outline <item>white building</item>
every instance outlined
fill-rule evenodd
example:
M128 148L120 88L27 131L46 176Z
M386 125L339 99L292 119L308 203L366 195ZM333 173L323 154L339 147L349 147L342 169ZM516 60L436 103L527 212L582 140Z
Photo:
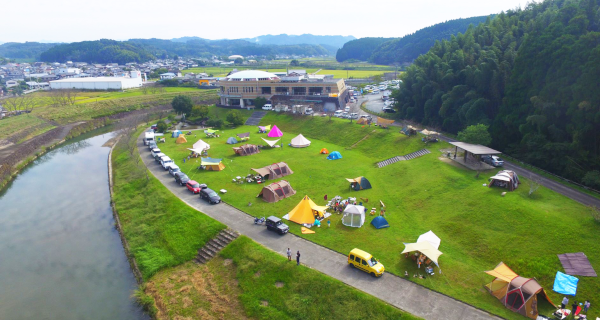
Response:
M73 78L50 81L50 89L70 89L93 90L121 90L141 87L143 83L140 71L130 71L130 77L99 77L77 78Z
M174 79L177 75L174 73L169 72L167 73L160 74L160 78L161 80Z
M55 74L59 75L64 74L79 74L81 73L81 69L77 68L60 68L56 70L55 69Z

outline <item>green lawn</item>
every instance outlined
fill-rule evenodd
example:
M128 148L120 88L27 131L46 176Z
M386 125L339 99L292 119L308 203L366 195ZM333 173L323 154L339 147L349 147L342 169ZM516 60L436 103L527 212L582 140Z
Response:
M227 189L228 193L222 196L223 200L255 216L284 215L292 209L304 195L308 195L319 204L324 204L323 196L354 196L369 199L367 207L374 207L381 199L387 206L390 229L376 230L370 226L371 215L361 229L342 226L340 216L333 215L331 228L322 228L312 235L300 235L300 225L290 223L291 232L345 254L356 246L379 257L387 270L396 274L413 273L417 271L413 262L400 255L404 242L414 242L420 234L432 229L442 240L440 264L444 273L422 280L410 278L423 285L507 318L514 318L515 314L509 311L483 289L483 285L492 280L483 271L492 269L502 260L521 275L538 279L555 302L560 302L560 296L551 290L556 270L563 270L555 254L584 251L593 264L600 261L600 226L591 218L589 209L546 188L540 188L532 197L528 196L527 180L523 178L521 188L502 197L503 189L482 187L495 171L482 173L477 179L473 172L437 159L441 154L438 150L448 146L442 143L427 146L432 153L414 160L401 162L379 169L375 167L375 163L393 156L407 154L426 147L418 138L407 138L393 129L388 130L351 124L348 120L320 118L304 118L270 113L261 121L262 125L277 124L284 132L284 148L265 149L259 154L246 157L235 156L225 140L236 133L251 131L250 143L264 144L255 126L224 130L220 138L205 139L211 146L208 156L222 158L227 169L220 172L196 171L198 163L181 161L194 141L177 146L171 138L159 148L174 159L191 178L207 184L214 189ZM235 185L230 179L251 173L250 168L257 168L279 161L287 162L295 174L286 177L298 194L272 205L255 197L263 186L253 184ZM576 299L582 301L598 295L600 288L599 278L581 278ZM358 192L350 191L344 178L353 178L359 176L367 176L374 188ZM297 133L302 133L313 142L309 148L297 149L286 146ZM330 162L317 152L324 147L331 151L340 151L345 158ZM592 318L600 314L591 309ZM545 312L549 311L549 306L541 305Z
M333 74L335 78L363 78L378 75L382 75L386 72L392 72L394 71L374 70L344 70L326 69L312 68L294 67L290 67L290 69L300 69L305 70L309 73L314 73L320 71L316 74ZM272 72L284 72L287 70L280 68L268 69L263 66L259 66L254 68L245 66L238 67L207 67L191 68L183 71L184 74L192 72L197 73L203 73L212 74L216 77L225 77L231 70L236 69L240 70L255 69Z
M22 115L11 117L4 119L0 120L0 139L5 139L9 137L14 134L26 129L42 126L46 123L44 120L37 117L32 114L22 114Z

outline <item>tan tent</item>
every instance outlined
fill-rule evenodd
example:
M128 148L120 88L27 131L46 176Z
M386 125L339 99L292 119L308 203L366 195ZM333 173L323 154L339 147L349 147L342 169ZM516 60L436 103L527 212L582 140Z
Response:
M519 185L520 181L516 172L509 170L502 170L497 174L489 179L488 187L496 186L508 188L510 191L514 191Z
M285 162L280 162L258 169L252 168L252 170L256 172L264 178L267 179L275 179L283 177L294 173Z
M307 139L301 134L299 134L299 135L292 139L291 141L291 145L292 147L301 148L310 146L311 143L312 142Z
M502 262L497 265L495 269L490 271L486 271L486 273L495 277L493 281L486 286L490 293L500 300L507 308L522 315L537 320L538 312L537 308L538 304L538 294L542 293L544 298L554 306L554 305L538 282L534 279L530 279L519 276Z
M361 118L357 120L356 123L359 124L368 124L368 119L366 118Z
M187 141L187 140L184 135L179 135L179 136L176 140L176 144L186 143Z
M301 224L314 224L316 217L323 217L327 208L326 206L318 206L306 195L295 208L282 218Z
M205 166L205 170L212 171L220 171L224 169L226 167L222 164L221 160L223 159L205 158L201 158L201 166Z
M379 117L377 117L377 125L381 126L382 127L386 128L394 122L396 120L390 120Z
M250 144L246 144L238 147L234 147L232 148L236 154L237 154L241 156L248 156L254 154L260 153L260 149L255 145Z
M267 202L273 203L296 194L295 190L291 186L288 181L282 179L281 181L274 183L268 185L263 188L257 197L262 197Z

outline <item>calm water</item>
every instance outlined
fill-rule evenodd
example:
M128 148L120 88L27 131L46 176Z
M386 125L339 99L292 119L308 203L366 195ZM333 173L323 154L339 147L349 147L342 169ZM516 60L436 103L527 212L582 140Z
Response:
M0 196L0 319L148 319L130 296L136 288L135 279L131 271L114 224L110 203L107 169L108 147L101 147L112 135L104 134L98 136L74 141L47 154L28 166Z

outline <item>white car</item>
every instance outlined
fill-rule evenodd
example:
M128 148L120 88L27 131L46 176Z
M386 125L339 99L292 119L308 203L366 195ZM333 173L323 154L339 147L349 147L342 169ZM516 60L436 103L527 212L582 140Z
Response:
M151 155L153 158L157 156L156 155L160 153L162 151L158 148L153 148L151 151Z
M272 104L265 104L264 106L263 104L262 110L266 110L269 111L273 109Z
M359 118L358 113L350 113L349 118L350 119L357 119Z
M306 108L305 113L307 115L311 115L315 112L314 111L311 107L307 107L309 108Z
M169 174L173 176L174 178L175 174L176 173L181 172L180 168L175 164L174 163L170 165L168 169L169 170Z
M348 118L349 114L348 116L348 112L344 111L341 116L341 118Z
M341 110L337 110L336 112L335 110L334 116L337 117L341 117L343 113L343 111Z
M349 112L350 110L350 106L346 106L344 110L345 112Z
M174 161L167 156L165 156L161 158L161 166L162 166L164 170L168 170L171 165L174 164Z
M372 93L375 94L379 94L379 90L378 89L374 89Z

